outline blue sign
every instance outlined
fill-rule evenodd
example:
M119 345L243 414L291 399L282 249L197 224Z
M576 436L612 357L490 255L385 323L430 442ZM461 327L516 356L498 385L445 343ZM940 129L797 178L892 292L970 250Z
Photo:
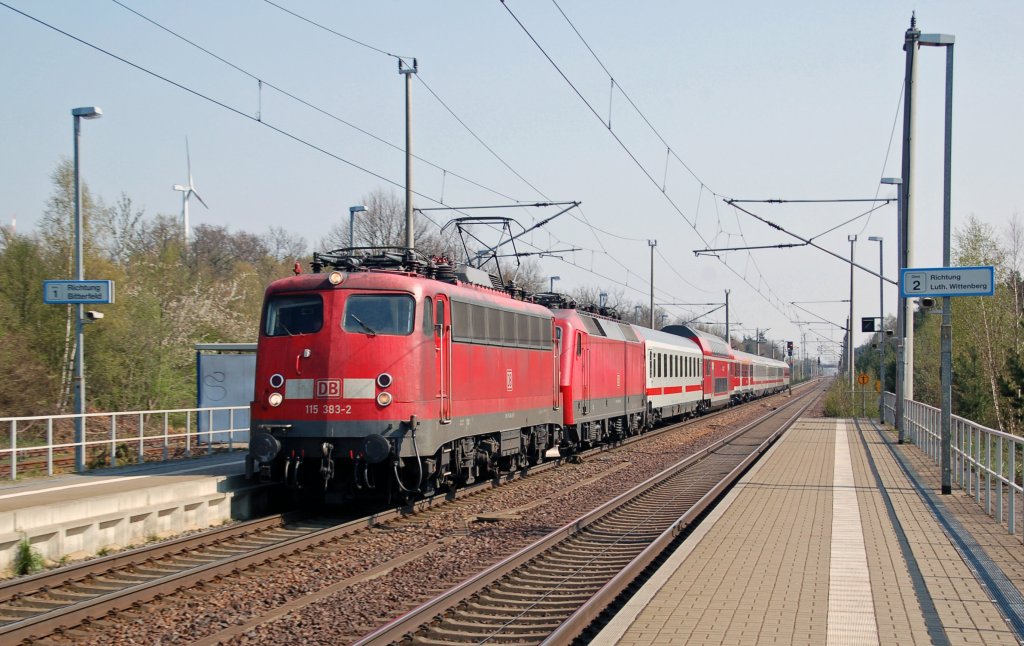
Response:
M994 266L979 266L973 267L907 268L901 269L900 280L900 296L904 298L931 297L988 296L994 295Z
M45 304L109 304L114 302L114 282L109 280L43 280L43 299Z

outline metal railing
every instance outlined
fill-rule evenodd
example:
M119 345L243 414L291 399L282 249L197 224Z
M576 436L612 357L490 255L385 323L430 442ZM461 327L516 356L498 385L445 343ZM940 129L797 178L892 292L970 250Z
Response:
M981 505L987 514L1006 526L1010 534L1024 536L1024 524L1018 518L1017 507L1024 503L1021 469L1024 465L1024 438L982 426L964 418L953 415L950 423L951 451L950 465L952 481ZM941 411L937 408L911 400L904 400L905 440L916 445L938 465L941 459ZM895 426L895 394L887 392L885 398L885 421Z
M249 406L198 408L20 417L0 417L0 478L6 477L13 480L26 475L50 475L75 472L75 451L83 451L86 471L96 468L191 457L196 452L230 451L247 447L249 426ZM78 418L83 418L84 437L82 441L75 441L75 428Z

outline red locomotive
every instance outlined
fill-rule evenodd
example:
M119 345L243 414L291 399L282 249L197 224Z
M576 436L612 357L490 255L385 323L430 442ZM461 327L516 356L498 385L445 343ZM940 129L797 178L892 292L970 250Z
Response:
M738 400L783 389L790 379L786 363L731 351L722 339L679 325L657 332L577 309L551 294L528 301L521 292L496 288L487 273L471 267L454 268L405 249L358 258L346 250L314 255L314 273L277 280L266 289L259 339L247 470L250 476L347 497L414 497L539 463L553 447L562 455L638 433L665 418L694 414Z

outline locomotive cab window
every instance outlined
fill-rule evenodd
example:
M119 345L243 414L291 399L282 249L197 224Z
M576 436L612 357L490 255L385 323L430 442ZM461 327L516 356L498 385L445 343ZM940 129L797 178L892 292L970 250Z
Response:
M366 334L373 336L378 334L387 335L409 335L413 328L415 307L413 297L406 295L379 295L352 295L346 300L343 328L346 332Z
M274 296L267 301L264 322L264 334L268 336L289 336L301 334L311 334L317 332L321 329L323 321L323 302L321 296L316 294L303 295Z

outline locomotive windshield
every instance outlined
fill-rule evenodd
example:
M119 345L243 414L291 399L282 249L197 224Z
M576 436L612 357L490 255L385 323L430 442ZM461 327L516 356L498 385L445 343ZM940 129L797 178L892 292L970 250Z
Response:
M277 296L270 298L266 305L264 332L266 336L288 336L300 334L309 334L317 332L321 329L323 321L323 303L320 295L299 295Z
M412 332L414 323L415 302L410 295L379 295L351 295L346 302L342 328L347 332L375 335L379 334L390 335L407 335Z

